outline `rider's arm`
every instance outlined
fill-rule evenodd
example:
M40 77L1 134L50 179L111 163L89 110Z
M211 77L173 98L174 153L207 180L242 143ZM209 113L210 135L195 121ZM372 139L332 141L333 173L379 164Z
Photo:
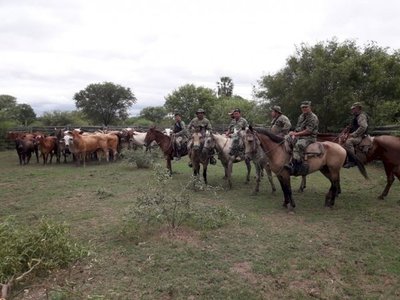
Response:
M361 137L366 131L368 126L367 122L367 118L365 114L360 114L357 120L359 126L357 129L357 130L350 134L350 137L356 137L354 138Z

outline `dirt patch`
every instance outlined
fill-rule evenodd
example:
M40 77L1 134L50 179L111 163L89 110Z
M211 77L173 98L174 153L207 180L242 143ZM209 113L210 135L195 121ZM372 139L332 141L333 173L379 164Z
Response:
M258 283L258 279L256 275L252 271L252 267L250 262L238 262L240 263L235 263L234 266L230 268L231 272L239 274L239 276L240 276L249 282L249 283L254 284Z
M200 233L196 231L189 228L184 227L180 227L173 229L169 227L164 227L160 229L159 235L162 239L166 239L169 241L176 241L187 244L191 246L198 247L202 247L203 243L200 238Z

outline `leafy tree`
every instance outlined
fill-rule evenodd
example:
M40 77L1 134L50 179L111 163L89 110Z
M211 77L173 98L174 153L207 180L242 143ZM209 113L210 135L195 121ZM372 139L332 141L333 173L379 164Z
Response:
M165 108L161 106L156 106L158 107L147 107L141 110L143 111L140 112L140 116L155 123L159 123L164 119L167 114L166 110Z
M216 97L215 92L211 89L203 87L197 87L192 84L187 84L182 86L175 90L165 98L166 100L164 107L170 112L179 111L182 115L183 120L190 121L195 115L196 110L200 108L205 108L206 114L210 114L212 108L217 98Z
M0 95L0 111L4 111L6 109L14 108L17 104L16 98L12 96L8 95Z
M217 93L219 97L232 97L233 93L234 84L231 78L226 76L219 79L221 80L217 82Z
M349 117L349 108L352 102L361 101L365 103L366 109L373 120L377 114L379 109L385 101L398 101L400 97L400 61L398 51L392 55L387 53L387 49L382 49L373 44L367 45L363 51L352 41L346 41L340 44L334 39L325 43L320 42L312 47L304 44L297 48L295 55L289 57L285 67L273 75L265 75L259 81L254 95L264 101L264 106L280 105L295 125L300 112L299 105L302 100L311 100L313 104L313 109L320 118L320 131L337 130L347 124Z
M25 126L27 126L36 120L36 115L32 107L28 104L18 104L15 109L15 116L19 123Z
M137 100L136 98L129 88L123 87L110 82L103 82L105 83L90 84L85 89L80 91L73 96L76 103L76 107L81 110L87 117L95 123L100 123L107 126L113 122L124 120L128 117L128 110Z

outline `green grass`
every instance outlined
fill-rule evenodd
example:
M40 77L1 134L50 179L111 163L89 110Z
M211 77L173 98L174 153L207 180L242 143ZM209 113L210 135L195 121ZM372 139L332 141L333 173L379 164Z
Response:
M0 219L14 214L20 223L35 225L42 216L71 225L71 234L91 249L93 254L86 260L42 278L32 278L14 289L14 299L257 299L394 299L400 297L400 182L395 182L386 200L376 200L387 180L379 165L367 167L371 180L365 181L356 169L343 170L341 176L342 192L333 209L324 208L324 197L330 183L320 174L316 173L308 177L307 189L302 195L296 191L301 179L293 178L294 195L297 207L293 215L282 208L283 195L279 188L275 194L271 194L266 178L262 182L260 193L256 196L250 196L254 183L254 177L249 185L245 185L245 167L240 164L234 164L233 190L205 191L193 192L193 201L199 204L226 206L241 219L214 230L197 230L185 226L172 232L162 227L138 243L122 235L123 217L139 192L152 178L152 169L138 169L121 162L99 165L92 163L85 168L67 164L43 166L35 163L20 168L15 152L0 152ZM190 180L191 172L185 161L173 162L174 173L172 183L178 189ZM225 187L222 166L209 166L209 185Z

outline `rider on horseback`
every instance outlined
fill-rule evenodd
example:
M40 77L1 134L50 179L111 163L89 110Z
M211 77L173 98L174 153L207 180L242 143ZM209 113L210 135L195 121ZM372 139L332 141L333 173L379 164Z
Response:
M281 106L276 105L271 108L271 115L273 119L272 118L271 125L271 132L275 134L280 136L284 136L287 135L291 127L291 123L288 117L283 114L281 110Z
M182 153L182 148L188 141L188 133L186 129L186 126L184 122L181 118L181 114L179 112L175 112L174 117L175 115L175 122L173 130L173 137L175 145L175 158L176 160L180 160Z
M292 160L290 164L284 166L289 169L291 175L297 176L302 175L306 175L308 172L308 164L303 161L304 153L307 146L315 142L317 137L319 121L317 116L312 112L311 107L311 101L302 101L301 106L302 114L299 116L295 131L289 132L289 136L293 139L295 143L293 149L293 155Z
M367 134L368 126L368 117L366 113L362 111L362 104L359 102L355 102L351 107L351 112L353 116L352 124L351 122L350 127L350 133L348 137L343 146L347 150L352 154L355 155L355 146L361 143L363 137ZM355 162L351 160L348 155L348 160L343 167L348 168L355 166Z
M236 157L236 160L241 160L240 156L244 150L240 148L239 141L240 143L240 137L238 133L240 130L244 130L249 126L247 120L242 117L241 118L241 113L240 109L236 108L238 109L233 110L233 117L230 124L229 125L228 131L226 132L226 136L230 136L232 139L232 144L231 149L229 154Z
M205 113L204 109L199 108L196 112L196 117L192 119L188 126L188 128L191 134L192 133L198 131L198 132L205 131L212 131L212 127L210 121L206 118L204 117ZM210 153L210 164L214 165L216 164L216 160L213 156L214 153ZM188 144L189 155L190 157L191 142L190 140ZM189 167L192 167L190 161L189 163Z

